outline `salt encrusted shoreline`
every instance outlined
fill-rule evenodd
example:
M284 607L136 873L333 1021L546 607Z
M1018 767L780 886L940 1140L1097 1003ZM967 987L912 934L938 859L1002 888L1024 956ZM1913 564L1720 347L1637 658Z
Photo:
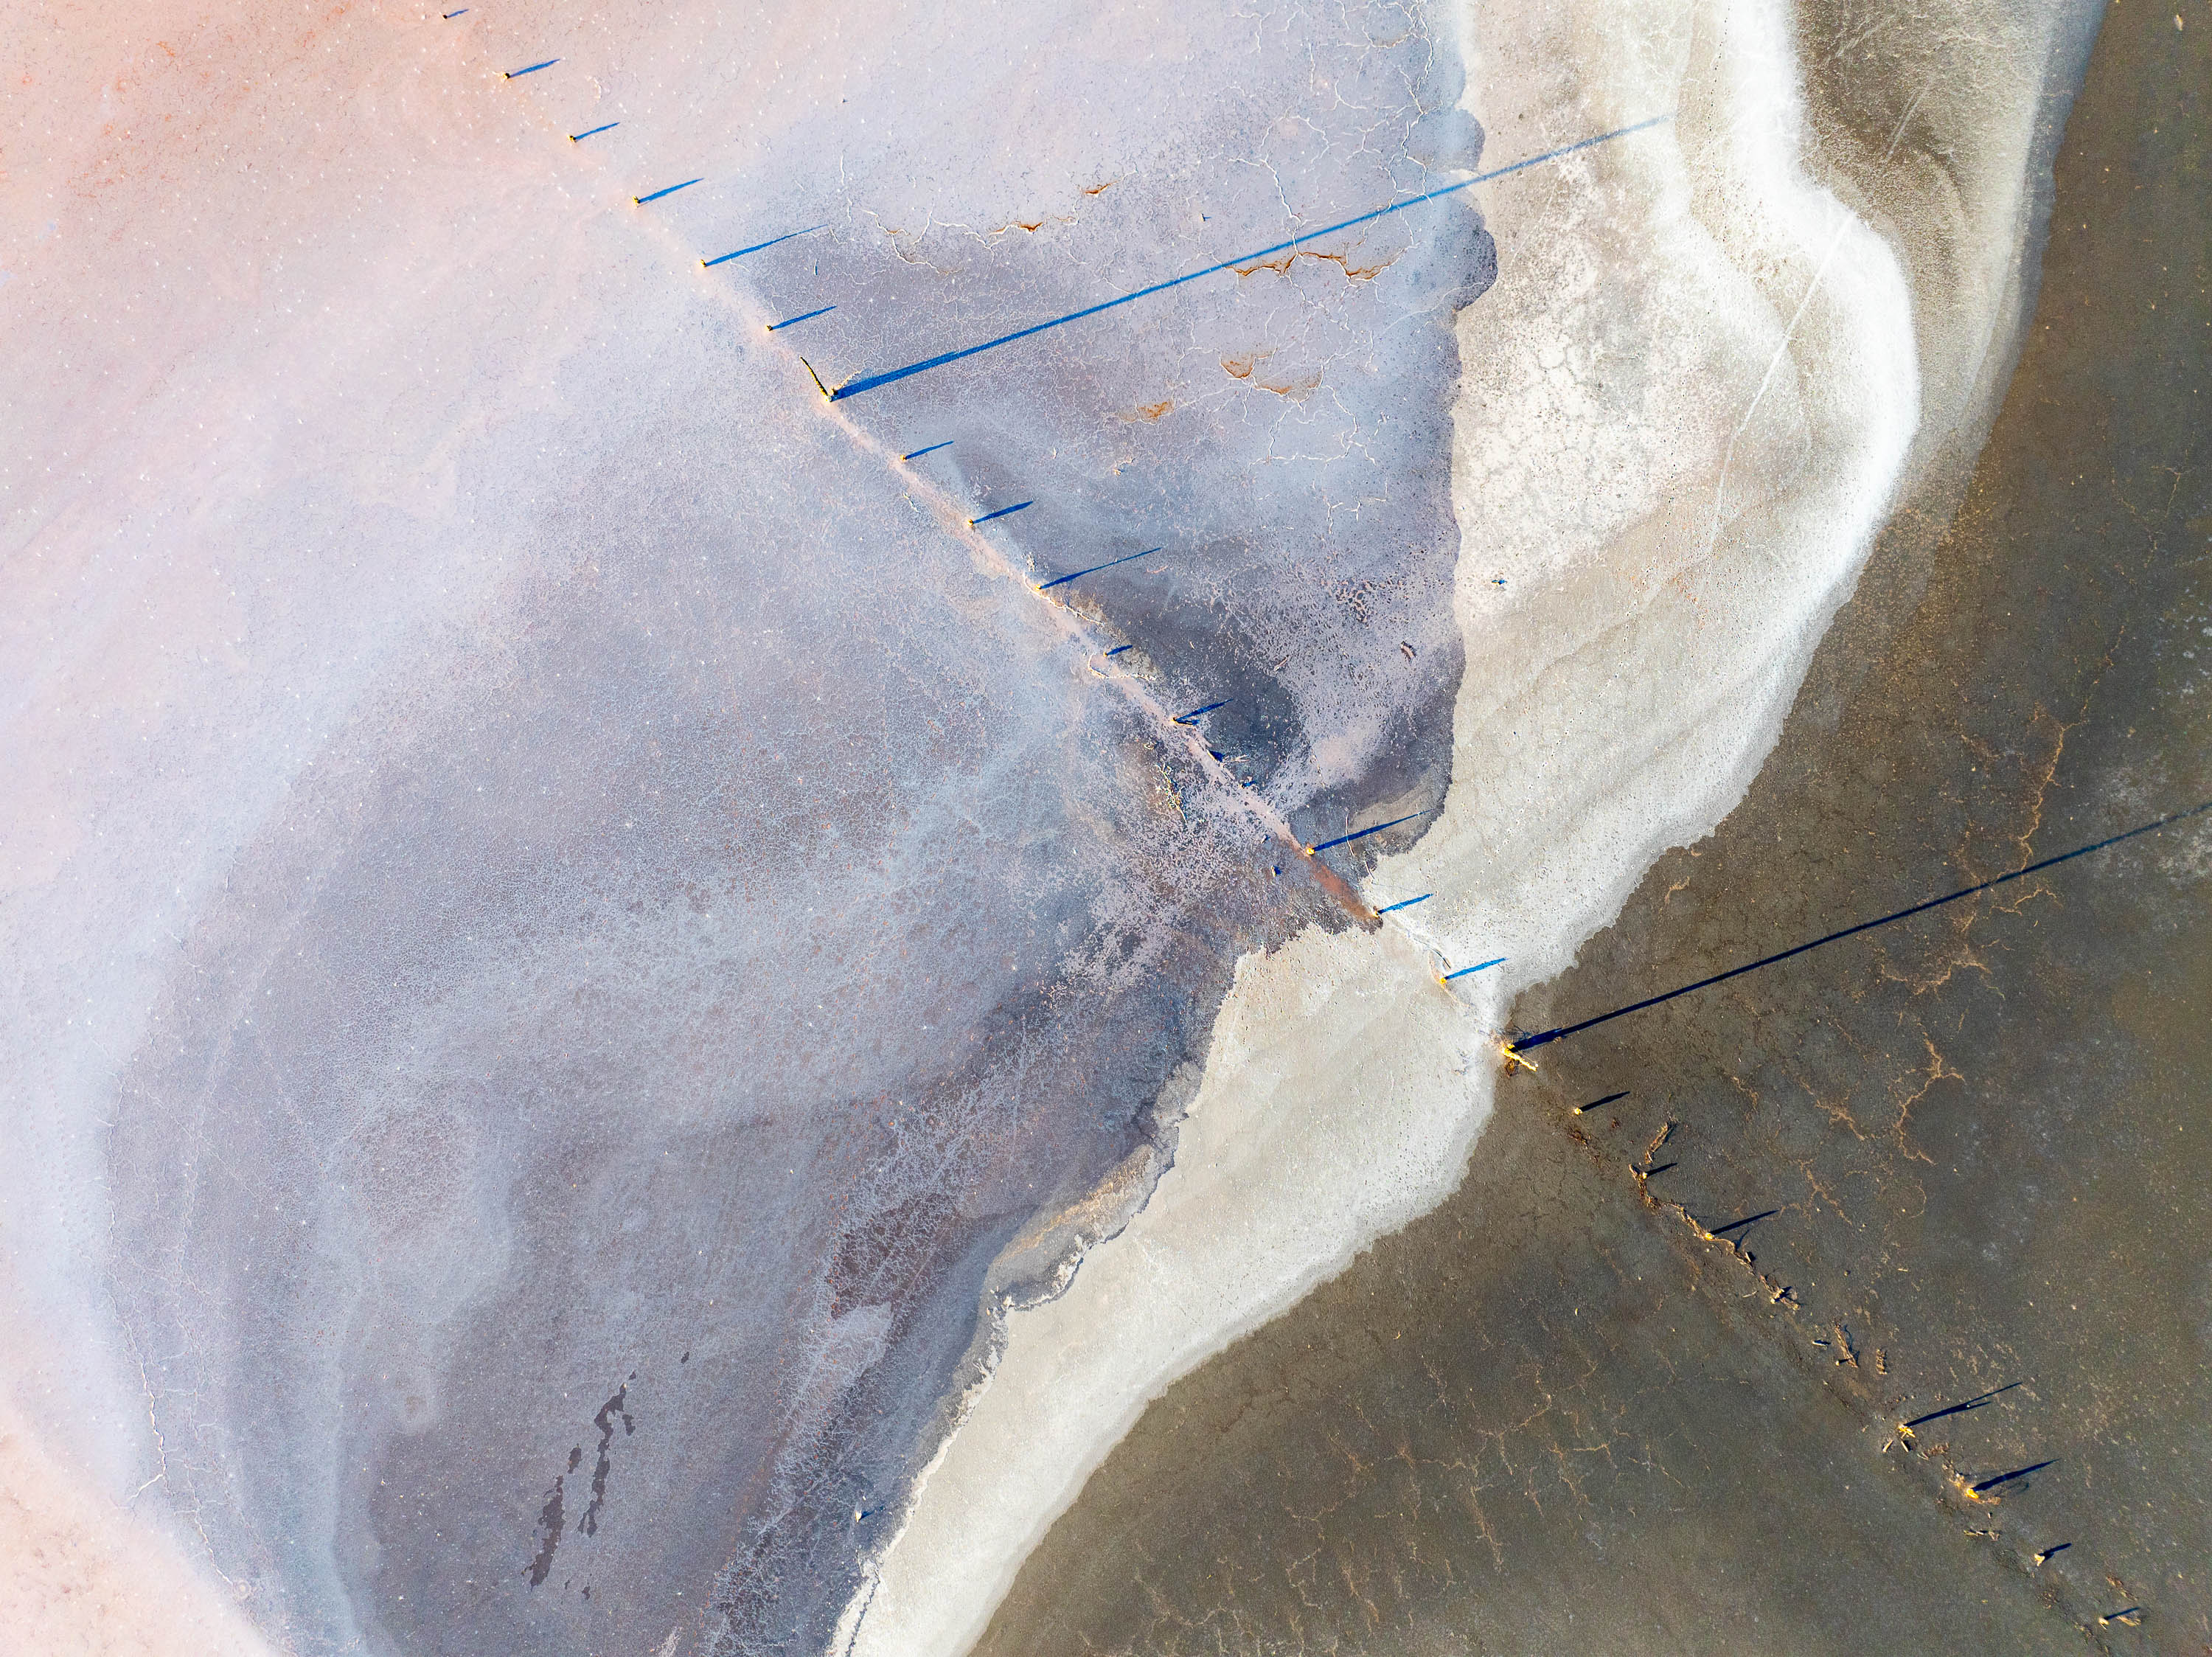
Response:
M1382 935L1309 935L1241 965L1174 1158L1144 1209L1090 1252L1055 1299L1006 1313L998 1362L924 1476L906 1521L847 1611L833 1648L854 1657L953 1657L974 1643L1024 1558L1153 1396L1450 1191L1490 1106L1498 1013L1516 990L1563 969L1664 848L1699 839L1738 800L1775 740L1809 660L1899 492L1971 460L2006 380L2031 286L2049 106L2068 96L2084 25L2063 17L2019 27L1982 9L1957 8L1996 47L1940 113L1905 88L1887 149L1863 155L1809 136L1788 13L1724 3L1581 9L1535 19L1488 3L1467 17L1469 106L1487 129L1486 168L1671 110L1673 125L1486 191L1480 203L1501 248L1499 284L1463 314L1455 494L1462 539L1458 619L1467 646L1449 800L1431 832L1368 880L1374 902L1436 893ZM1510 965L1461 1000L1435 985L1436 966L1503 953ZM1917 118L1972 156L1947 177L1909 139Z
M1158 1199L1132 1213L1165 1147L1139 1152L1114 1192L1033 1234L986 1291L1012 1297L1005 1361L939 1458L867 1617L848 1614L869 1649L955 1649L987 1614L1025 1551L1150 1395L1439 1197L1455 1180L1488 1106L1490 1031L1511 990L1557 968L1661 845L1701 833L1747 779L1894 484L1947 440L1971 447L1981 387L2000 386L2024 215L1991 198L1945 204L1941 175L1883 201L1842 192L1856 218L1788 173L1790 74L1776 70L1778 16L1654 7L1644 21L1612 6L1532 24L1493 5L1472 22L1471 74L1496 167L1679 107L1680 125L1483 192L1506 253L1506 282L1463 316L1460 624L1467 646L1450 809L1419 850L1375 872L1374 900L1437 892L1380 935L1310 936L1243 965ZM78 1319L53 1326L54 1362L21 1337L10 1371L70 1376L68 1388L20 1386L25 1410L52 1411L107 1459L91 1465L7 1425L34 1490L26 1558L74 1524L70 1546L116 1563L64 1611L109 1649L150 1626L173 1648L252 1649L258 1642L181 1528L167 1537L139 1453L153 1454L139 1367L90 1358L108 1308L66 1273L94 1270L106 1222L99 1133L54 1112L24 1166L74 1205L15 1208L3 1300ZM104 1023L40 985L31 1016L82 1026L56 1053L57 1097L97 1098L91 1071L134 1045L132 973L151 978L199 900L151 878L99 886L84 924L125 939L100 972ZM1962 3L1950 33L1986 58L1962 84L1897 82L1898 131L1945 99L1987 103L1970 136L2005 146L2042 74L2033 45ZM291 773L271 762L252 791L204 753L174 774L238 809L176 877L211 883ZM284 755L317 750L374 649L301 649L299 678L326 698L270 725ZM456 92L458 70L379 106L413 119L446 88L447 167L463 134L482 178L541 179ZM148 591L165 641L233 638L234 623L188 560ZM29 879L71 858L69 828L97 821L74 795L30 792ZM1901 291L1869 223L1905 253L1927 418L1908 457L1896 376L1914 361ZM239 448L206 450L181 422L164 460L252 480L276 460L237 421ZM490 375L451 352L453 385L509 414L553 398L537 375ZM1465 1003L1434 988L1434 964L1514 956ZM234 295L167 326L170 344L268 314ZM374 447L359 456L368 496L397 496L407 460ZM421 593L469 590L471 570L439 544ZM422 510L453 497L450 451L422 459ZM139 798L140 835L172 835L174 794ZM1911 251L1932 236L1929 272L1964 247L1953 288L1930 286ZM398 208L357 235L421 245ZM145 1520L70 1496L139 1491ZM378 588L326 593L331 612L377 611ZM595 328L590 306L547 306L572 331ZM125 868L118 813L94 834ZM56 701L105 710L81 685ZM374 41L363 61L398 76ZM310 1503L305 1536L334 1510Z

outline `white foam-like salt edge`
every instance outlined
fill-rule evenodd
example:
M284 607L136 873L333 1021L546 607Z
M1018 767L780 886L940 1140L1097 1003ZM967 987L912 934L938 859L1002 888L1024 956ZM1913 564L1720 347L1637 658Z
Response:
M1490 163L1674 107L1677 123L1485 198L1500 247L1500 282L1461 317L1463 388L1454 488L1464 550L1456 617L1468 645L1447 807L1413 851L1383 862L1368 885L1376 901L1434 891L1404 929L1302 937L1273 956L1241 962L1169 1172L1121 1235L1092 1249L1063 1296L1008 1315L1002 1355L923 1477L904 1522L844 1611L831 1648L849 1657L956 1657L975 1642L1028 1553L1153 1397L1454 1188L1492 1099L1495 1028L1513 991L1561 970L1665 847L1701 837L1738 801L1774 740L1816 643L1852 585L1897 490L1946 439L1985 423L2020 316L2033 137L2057 22L2021 39L1985 7L1960 9L2008 46L1976 70L1986 101L1984 199L1936 203L1949 237L1931 258L1907 259L1810 175L1789 14L1753 0L1660 1L1523 17L1481 3L1468 19L1469 103L1491 134ZM1437 986L1432 968L1499 953L1511 964L1461 1000ZM1926 357L1943 398L1923 419L1919 366ZM1607 334L1634 339L1641 363L1604 351Z

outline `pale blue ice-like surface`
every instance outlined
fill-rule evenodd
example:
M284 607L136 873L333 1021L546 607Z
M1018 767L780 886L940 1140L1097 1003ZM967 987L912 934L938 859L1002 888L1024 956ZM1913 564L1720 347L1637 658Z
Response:
M468 95L522 101L511 172L482 179L423 149L391 164L392 193L427 192L454 245L386 244L349 208L294 259L285 325L338 339L273 436L264 488L175 470L163 534L222 554L246 680L188 684L159 751L101 750L87 818L176 814L132 855L138 911L92 858L17 909L15 972L31 976L41 939L95 960L93 926L147 929L172 862L180 892L125 1051L69 1065L26 1036L55 1118L106 1123L104 1276L118 1370L150 1404L143 1464L185 1534L296 1649L424 1653L817 1648L932 1441L973 1349L984 1267L1020 1226L1097 1180L1148 1135L1162 1079L1200 1045L1234 958L1311 919L1342 923L1237 794L1244 783L1307 840L1338 832L1371 801L1440 796L1458 649L1447 612L1458 545L1447 501L1452 314L1489 280L1489 244L1464 196L826 406L796 358L836 385L1043 320L1453 180L1476 159L1449 35L1417 8L975 9L821 19L673 9L641 19L486 5L468 14L491 64L557 65ZM1080 635L975 547L957 520L1032 500L977 533L1036 582L1158 545L1161 552L1060 589ZM438 511L395 509L380 466L433 435L451 484ZM392 72L332 98L333 119L407 107ZM1158 715L1210 704L1211 771ZM211 347L197 369L211 385L265 372ZM827 228L702 271L697 260L817 223ZM272 736L288 690L327 714ZM71 879L125 911L72 917ZM696 175L703 182L641 208L628 199Z

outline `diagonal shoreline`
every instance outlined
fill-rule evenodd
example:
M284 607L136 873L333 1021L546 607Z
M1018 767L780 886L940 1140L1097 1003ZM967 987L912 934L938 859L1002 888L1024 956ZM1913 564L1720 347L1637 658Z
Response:
M1671 518L1666 565L1688 601L1648 576L1626 583L1644 609L1572 566L1526 569L1509 631L1463 558L1460 618L1470 653L1457 716L1454 794L1437 829L1368 883L1370 902L1435 891L1404 930L1244 963L1170 1173L1118 1240L1092 1251L1065 1297L1011 1319L1004 1357L927 1472L905 1524L840 1627L839 1652L956 1654L969 1648L1026 1557L1152 1396L1341 1270L1371 1238L1404 1225L1449 1194L1489 1106L1488 1048L1508 995L1565 962L1579 936L1603 922L1669 838L1697 838L1731 806L1773 739L1815 642L1855 577L1901 471L1986 415L1976 386L1954 387L1923 424L1903 273L1886 245L1791 162L1802 143L1786 46L1756 14L1730 13L1732 34L1717 60L1686 94L1679 137L1601 172L1601 192L1658 218L1705 193L1731 204L1707 220L1668 221L1672 254L1735 276L1778 265L1792 279L1747 293L1744 391L1755 410L1785 354L1796 353L1798 413L1837 458L1825 472L1793 481L1762 430L1736 447L1724 535L1710 505ZM1492 220L1501 238L1501 284L1462 317L1462 357L1482 370L1513 357L1510 337L1482 337L1549 312L1553 295L1537 282L1516 312L1500 308L1510 237L1593 245L1583 292L1607 292L1607 236L1650 235L1650 221L1622 232L1533 195ZM1626 722L1650 708L1610 687L1668 662L1699 720ZM1451 960L1510 955L1521 977L1486 981L1462 1002L1419 970L1422 951ZM1984 296L1965 311L1966 354L2006 356L2013 320ZM1721 604L1759 616L1715 650L1703 619ZM2000 205L1984 228L2008 259L2028 226ZM1512 406L1475 380L1463 389L1462 410ZM1468 509L1463 473L1462 533L1469 546L1490 542ZM1571 742L1520 740L1529 727L1565 728ZM1661 91L1639 82L1627 97L1650 107ZM2031 106L2043 76L2039 62L2026 76ZM1707 651L1682 662L1686 635Z
M2075 867L2067 892L2027 882L1869 941L1864 960L1801 956L1751 993L1692 997L1551 1049L1545 1070L1512 1081L1464 1187L1443 1207L1156 1403L1033 1556L979 1651L1172 1650L1177 1632L1218 1618L1243 1640L1447 1648L1474 1631L1488 1650L2072 1650L2142 1584L2146 1630L2191 1625L2207 1538L2193 1489L2208 1409L2197 1313L2141 1299L2124 1261L2160 1257L2207 1178L2203 833L2178 829ZM1665 856L1569 973L1522 996L1520 1021L1545 1028L1642 973L1682 979L1815 930L1821 905L1905 902L1900 869L1987 877L2157 811L2156 789L2201 798L2211 745L2195 645L2204 441L2177 417L2203 393L2203 314L2158 267L2203 234L2203 202L2129 183L2147 108L2166 113L2190 68L2165 31L2108 21L2069 137L2040 315L1964 506L1936 487L1900 514L1809 672L1785 733L1745 801L1708 842ZM1899 1447L1897 1424L1984 1394L1992 1404ZM1997 1508L1989 1480L2057 1458ZM1778 1206L1747 1240L1722 1221ZM2160 159L2203 158L2201 124ZM2139 1457L2163 1470L2153 1489L2129 1474Z

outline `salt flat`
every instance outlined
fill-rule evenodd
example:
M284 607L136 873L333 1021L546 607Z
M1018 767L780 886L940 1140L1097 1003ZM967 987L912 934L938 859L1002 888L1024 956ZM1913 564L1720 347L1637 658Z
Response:
M1965 91L1893 64L1844 145L1784 12L1748 5L1534 15L1390 8L595 14L506 4L248 19L185 5L94 19L14 8L27 52L6 210L6 807L8 1235L6 1384L42 1470L110 1551L199 1583L210 1637L315 1650L961 1649L1050 1522L1150 1397L1452 1190L1489 1105L1504 1009L1611 917L1660 852L1701 836L1743 793L1892 505L1970 460L2004 382L2032 275L2041 119L2076 73L2078 24L1954 19L1997 44Z

